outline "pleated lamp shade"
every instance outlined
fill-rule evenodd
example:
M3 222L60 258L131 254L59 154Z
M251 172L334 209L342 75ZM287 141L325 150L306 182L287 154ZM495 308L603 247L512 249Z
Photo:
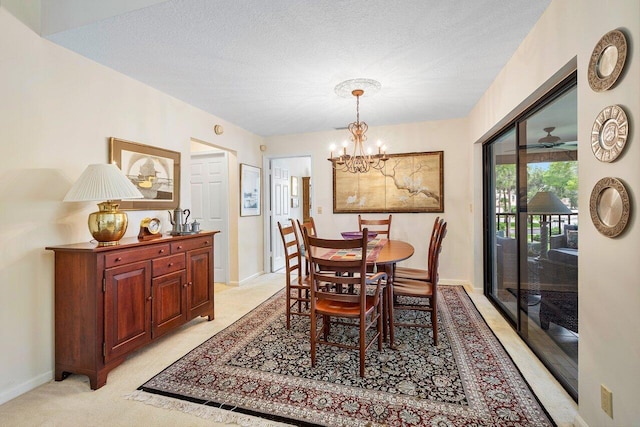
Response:
M117 245L119 240L124 236L128 223L127 213L118 210L118 203L113 201L122 199L143 198L142 194L117 166L112 164L93 164L88 166L66 195L64 201L68 202L81 201L97 201L102 200L103 202L98 204L100 210L90 214L88 220L89 230L99 246L106 246Z
M93 164L88 166L68 192L63 200L67 202L80 201L117 200L124 199L143 198L144 196L117 166L113 164Z
M546 191L538 191L527 204L527 213L530 214L552 215L571 214L572 212L554 193ZM544 217L540 224L540 257L545 259L548 257L549 241L549 223Z
M538 191L527 204L527 214L571 214L572 212L554 193L545 191Z

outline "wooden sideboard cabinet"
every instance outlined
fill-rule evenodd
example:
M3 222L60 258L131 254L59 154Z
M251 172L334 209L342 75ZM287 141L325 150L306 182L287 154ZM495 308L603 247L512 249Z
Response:
M55 252L55 380L60 381L71 373L88 375L91 389L101 388L106 382L108 372L123 362L128 354L198 316L208 316L208 320L214 319L214 238L218 230L185 236L164 236L154 240L140 241L136 238L123 238L117 246L98 247L94 244L84 243L46 247Z

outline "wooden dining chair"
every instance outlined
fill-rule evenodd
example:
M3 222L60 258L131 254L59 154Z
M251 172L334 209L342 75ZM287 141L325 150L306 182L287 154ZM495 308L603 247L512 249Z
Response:
M300 220L296 220L302 241L301 244L301 252L304 259L305 267L305 275L309 276L309 262L305 255L305 246L303 237L304 235L304 230L306 229L309 235L317 237L317 233L315 223L313 217L309 217L307 221L300 222Z
M341 239L337 240L322 239L309 235L306 228L304 238L310 263L310 279L311 295L310 324L311 364L315 367L317 343L343 348L359 350L360 376L365 377L365 357L367 349L377 340L378 350L382 351L382 330L383 310L382 305L383 289L387 276L383 271L367 277L366 268L367 232L361 239L345 240ZM345 325L359 328L358 343L354 345L329 340L331 323ZM359 256L338 256L328 257L327 252L343 251L361 251ZM343 293L339 290L352 285L356 290L352 293ZM376 332L367 339L367 333L373 326ZM318 317L322 317L322 327L318 330ZM351 322L344 321L351 318ZM357 324L352 322L357 319Z
M358 215L358 219L359 231L362 232L364 227L368 228L370 231L374 231L385 238L390 239L390 233L392 217L391 213L387 219L365 219Z
M430 313L431 321L430 325L417 322L402 322L394 321L394 327L398 326L403 327L431 327L433 331L433 339L434 345L438 345L437 290L439 278L438 271L439 256L442 248L442 243L447 232L447 222L442 222L440 230L435 239L434 246L428 268L430 278L428 281L422 280L407 279L394 277L393 286L393 297L394 311L399 310L410 310L428 312ZM420 299L424 299L427 304L419 302ZM409 299L400 297L414 297Z
M438 217L436 217L432 230L426 262L425 269L407 267L397 266L394 271L394 278L410 279L427 281L430 280L429 270L428 269L429 261L432 257L436 239L445 220Z
M284 226L278 221L278 226L284 247L286 291L286 328L290 330L291 316L294 315L309 316L308 310L310 301L310 282L309 277L302 272L302 260L301 245L297 230L292 219L291 224ZM304 307L307 311L303 310Z
M300 236L304 236L303 229L305 227L308 231L309 235L316 237L317 237L317 233L315 223L313 217L309 217L306 221L301 222L300 220L296 220L300 232Z

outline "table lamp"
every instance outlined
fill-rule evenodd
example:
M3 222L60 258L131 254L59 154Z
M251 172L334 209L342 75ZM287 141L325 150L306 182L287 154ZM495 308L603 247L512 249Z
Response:
M88 166L63 199L66 202L107 200L98 204L99 210L90 214L88 220L88 227L94 239L98 242L98 246L108 246L117 245L119 240L123 237L126 231L128 222L127 213L118 210L118 200L123 199L144 198L142 194L115 164L93 164Z
M548 241L549 235L547 215L556 215L571 214L572 212L554 193L546 191L538 191L527 204L527 214L538 214L542 216L540 235L540 244L541 248L540 253L540 258L547 258L548 250Z

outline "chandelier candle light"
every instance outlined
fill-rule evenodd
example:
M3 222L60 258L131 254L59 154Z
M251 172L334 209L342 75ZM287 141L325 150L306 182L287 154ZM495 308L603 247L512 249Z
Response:
M372 169L380 170L384 167L385 163L388 159L386 152L386 147L382 145L381 141L376 142L378 150L376 154L372 154L371 147L365 150L364 143L367 139L366 132L369 126L364 122L360 122L359 111L359 98L365 94L365 87L370 93L374 93L381 88L380 83L374 80L366 79L352 79L339 84L335 87L335 91L339 96L344 96L350 92L356 99L356 121L349 124L348 129L351 134L351 140L354 144L352 154L347 154L347 141L343 143L342 153L334 158L335 145L330 146L331 155L328 160L332 162L333 168L344 172L357 173L365 173Z

